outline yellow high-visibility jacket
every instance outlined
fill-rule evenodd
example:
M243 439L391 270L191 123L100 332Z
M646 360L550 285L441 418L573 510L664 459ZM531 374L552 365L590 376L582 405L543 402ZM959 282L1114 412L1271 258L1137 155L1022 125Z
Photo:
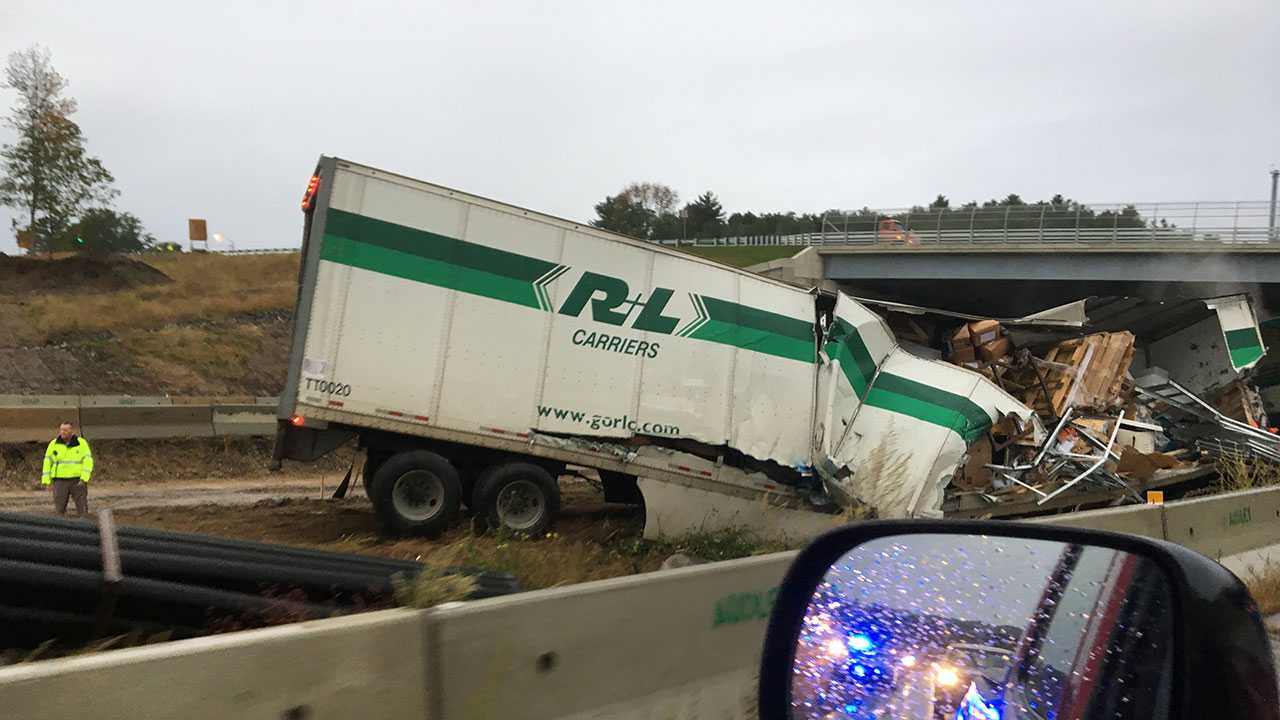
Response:
M54 479L77 479L83 482L89 482L93 468L93 461L89 443L82 437L76 437L71 445L64 444L57 438L50 442L47 448L43 463L42 484L49 485Z

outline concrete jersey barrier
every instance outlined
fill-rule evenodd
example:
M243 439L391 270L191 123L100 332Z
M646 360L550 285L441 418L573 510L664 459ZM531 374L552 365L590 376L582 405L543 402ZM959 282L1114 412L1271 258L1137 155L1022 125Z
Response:
M765 624L776 589L795 553L783 553L416 611L394 610L0 669L0 706L18 717L55 720L86 717L207 718L221 717L504 718L542 719L754 717L756 674ZM1236 553L1216 556L1228 565L1242 557L1267 557L1280 546L1280 487L1177 502L1069 514L1039 520L1072 526L1194 541L1196 549Z
M149 439L224 436L268 436L275 432L276 398L245 396L214 397L116 396L47 396L0 395L0 443L44 442L52 438L59 423L66 420L76 423L89 440L110 439Z

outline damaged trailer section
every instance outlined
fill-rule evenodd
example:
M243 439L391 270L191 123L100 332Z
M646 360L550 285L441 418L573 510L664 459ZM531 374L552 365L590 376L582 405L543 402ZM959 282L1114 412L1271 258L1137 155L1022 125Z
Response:
M630 481L633 495L665 482L662 502L644 492L648 514L661 517L664 502L716 509L714 497L759 498L795 509L832 509L824 488L839 502L870 504L881 517L936 513L943 488L970 444L1002 413L1031 413L977 373L907 354L879 318L851 298L812 292L664 248L333 158L322 158L307 201L303 267L288 385L281 398L276 458L309 460L338 441L318 442L319 433L355 435L368 453L366 488L383 519L400 532L441 530L465 493L480 516L516 529L544 529L559 500L548 488L569 464L598 471L607 489ZM541 493L518 511L499 507L509 488ZM897 468L876 478L865 470L886 458ZM697 518L684 508L668 517Z
M849 504L852 499L870 506L882 517L939 516L944 493L971 444L986 435L995 421L1011 413L1030 429L1035 440L1044 435L1032 410L979 374L941 361L919 358L899 346L884 320L851 298L840 295L823 346L823 366L819 377L820 396L826 396L829 411L819 429L821 462L817 465L830 493Z

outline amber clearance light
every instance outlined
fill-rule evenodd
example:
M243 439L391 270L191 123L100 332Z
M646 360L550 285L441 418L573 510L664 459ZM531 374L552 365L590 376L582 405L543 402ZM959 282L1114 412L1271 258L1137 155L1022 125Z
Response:
M318 174L311 177L301 203L301 209L305 212L311 210L313 206L316 193L317 193L320 181L320 177Z

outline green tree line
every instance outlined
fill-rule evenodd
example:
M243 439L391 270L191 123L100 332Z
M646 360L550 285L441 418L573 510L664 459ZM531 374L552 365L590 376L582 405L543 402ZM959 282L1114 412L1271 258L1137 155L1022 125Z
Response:
M866 207L852 212L830 210L823 213L805 213L793 211L726 213L714 192L706 191L681 207L676 191L659 183L633 183L595 205L594 226L642 239L656 240L781 235L826 232L865 232L875 230L883 220L893 218L904 228L914 232L1033 228L1057 229L1132 228L1148 227L1146 221L1134 206L1099 211L1057 193L1048 200L1025 202L1017 193L979 203L974 200L954 207L947 197L939 193L931 203L886 215Z

